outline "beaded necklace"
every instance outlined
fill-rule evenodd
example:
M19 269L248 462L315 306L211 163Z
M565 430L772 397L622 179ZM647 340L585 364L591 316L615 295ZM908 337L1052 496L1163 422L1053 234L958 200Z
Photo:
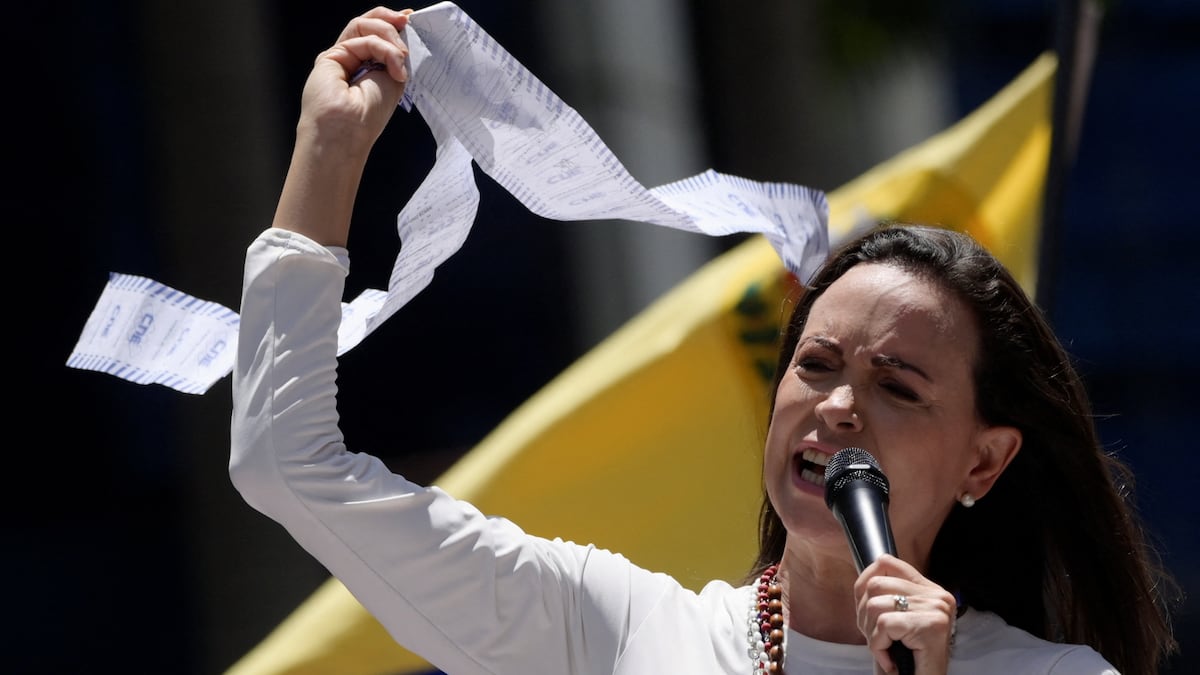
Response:
M784 675L785 641L786 632L783 614L782 587L776 580L778 564L766 568L759 577L756 596L749 611L747 636L753 675Z

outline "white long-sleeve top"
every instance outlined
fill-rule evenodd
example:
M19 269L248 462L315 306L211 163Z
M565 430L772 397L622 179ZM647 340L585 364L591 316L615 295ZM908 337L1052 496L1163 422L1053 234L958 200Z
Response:
M530 536L505 519L488 517L435 487L421 487L390 471L378 458L348 450L339 427L336 406L337 332L349 259L345 249L322 247L299 234L269 228L254 241L247 251L237 357L234 371L230 473L236 487L251 506L283 525L299 544L329 569L402 645L451 675L646 675L664 673L695 675L748 675L751 671L747 619L755 589L714 580L696 594L666 575L641 569L620 555L590 546ZM987 613L968 611L960 620L950 673L968 674L1053 673L1063 675L1115 673L1093 649L1042 641ZM865 646L822 642L788 631L786 671L797 675L872 673L872 658Z

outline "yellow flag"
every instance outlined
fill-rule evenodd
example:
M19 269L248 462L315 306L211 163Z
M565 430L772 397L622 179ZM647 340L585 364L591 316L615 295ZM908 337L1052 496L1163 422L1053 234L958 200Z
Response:
M668 573L695 590L710 579L741 580L757 551L757 518L761 495L760 462L768 412L768 389L791 280L767 240L756 236L704 266L567 369L513 413L435 483L451 494L513 521L532 534L589 543L620 552L643 567ZM835 245L881 219L914 221L968 231L996 254L1032 295L1035 284L1040 207L1050 145L1050 114L1056 58L1045 53L996 96L954 126L829 193L831 240ZM330 579L226 675L390 675L429 672L433 667L397 644L336 579Z

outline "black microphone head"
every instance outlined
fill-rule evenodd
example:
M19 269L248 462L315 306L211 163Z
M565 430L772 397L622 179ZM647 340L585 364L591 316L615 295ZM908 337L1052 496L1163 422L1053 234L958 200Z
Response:
M856 481L864 481L876 487L881 491L885 503L889 493L889 484L876 459L867 450L856 447L848 447L836 452L828 461L825 472L825 499L827 506L831 508L841 491L850 483Z

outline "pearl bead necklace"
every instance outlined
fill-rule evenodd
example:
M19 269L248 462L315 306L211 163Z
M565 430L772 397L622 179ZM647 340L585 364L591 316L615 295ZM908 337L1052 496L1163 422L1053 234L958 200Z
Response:
M756 595L749 612L747 637L749 645L748 653L753 667L752 675L784 675L785 636L786 632L784 623L781 585L775 579L779 565L771 565L760 575Z

